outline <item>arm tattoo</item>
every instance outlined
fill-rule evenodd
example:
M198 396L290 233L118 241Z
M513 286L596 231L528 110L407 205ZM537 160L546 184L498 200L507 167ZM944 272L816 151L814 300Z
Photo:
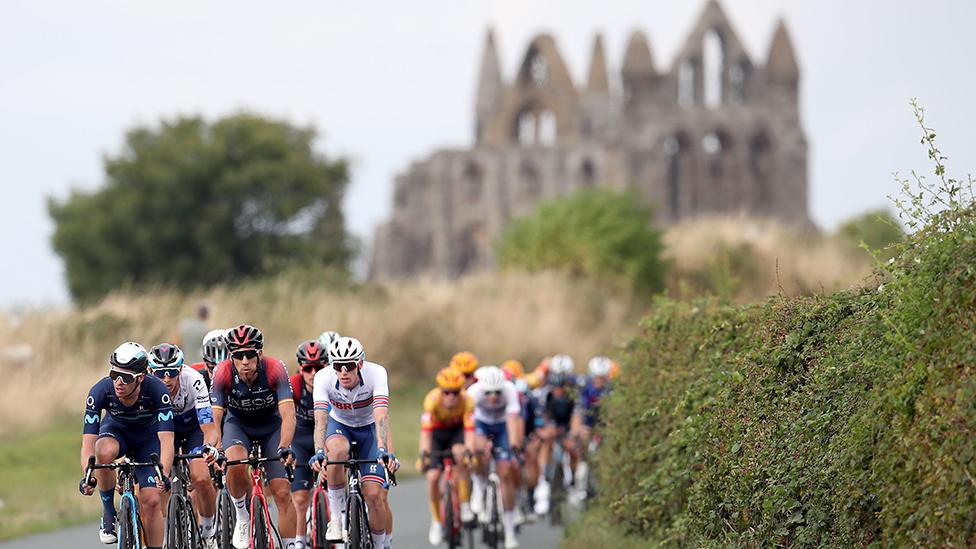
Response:
M383 416L385 417L381 417L377 424L378 435L378 439L382 442L384 448L388 450L390 445L389 444L389 420L388 416Z
M315 411L314 414L315 418L314 437L314 441L315 449L324 449L325 447L326 433L328 420L327 413L322 411Z

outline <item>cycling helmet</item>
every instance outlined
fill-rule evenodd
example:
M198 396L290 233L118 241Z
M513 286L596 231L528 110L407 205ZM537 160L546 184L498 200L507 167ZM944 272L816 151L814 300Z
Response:
M148 355L145 349L141 344L133 342L125 342L117 347L113 352L110 358L110 363L113 367L138 372L145 372L148 365Z
M506 380L504 373L501 369L496 366L487 366L479 368L476 374L478 381L486 392L501 391Z
M437 386L445 390L460 390L464 385L464 376L456 368L446 367L439 371L436 377Z
M608 375L610 379L614 379L619 375L620 371L619 365L618 365L617 361L610 359L610 369Z
M357 339L350 337L340 337L331 344L328 350L328 360L330 364L337 362L360 362L364 359L365 355L364 349L361 343Z
M459 352L453 356L450 362L450 366L455 368L461 373L465 375L471 375L478 367L478 360L475 355L469 352Z
M502 370L506 373L508 379L512 380L521 379L524 375L524 369L522 363L517 360L511 359L503 362L501 366Z
M227 358L227 349L225 335L227 330L219 329L208 332L204 338L202 347L201 354L205 362L209 364L218 364Z
M148 354L148 365L149 369L160 368L178 368L182 366L184 362L184 354L178 346L168 343L161 343L151 348Z
M604 377L608 376L611 370L611 362L609 358L601 356L598 356L591 358L588 364L588 371L591 376L598 377Z
M572 374L575 366L573 359L567 355L563 354L557 354L551 358L549 365L549 371L550 373L567 375Z
M327 350L333 341L337 340L341 337L339 333L335 331L323 331L318 337L318 342Z
M307 364L320 364L324 365L327 361L327 350L318 340L308 340L300 344L296 352L297 361L299 366L303 366Z
M261 331L252 325L242 324L229 330L226 335L226 344L228 352L232 353L241 350L259 350L263 349L263 335Z
M522 378L514 379L514 383L516 390L522 393L527 393L530 389L526 379Z

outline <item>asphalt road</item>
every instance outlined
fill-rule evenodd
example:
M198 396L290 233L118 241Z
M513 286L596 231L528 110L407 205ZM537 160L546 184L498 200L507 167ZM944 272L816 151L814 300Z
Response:
M427 532L429 525L429 514L426 502L425 487L421 478L403 482L391 490L390 497L395 516L394 537L394 547L406 549L425 549L430 547L427 541ZM97 525L91 524L33 536L7 542L0 543L0 549L105 549L110 546L99 543L97 536ZM521 547L527 549L553 549L558 547L561 536L561 530L551 528L546 524L535 523L523 526L519 538ZM98 505L97 500L93 499L91 505Z

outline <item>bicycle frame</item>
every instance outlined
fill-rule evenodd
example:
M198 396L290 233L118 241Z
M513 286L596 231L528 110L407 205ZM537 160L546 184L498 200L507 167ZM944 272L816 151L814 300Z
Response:
M346 469L347 505L352 505L353 501L357 499L362 502L368 529L369 515L369 509L365 504L365 500L360 490L361 480L358 465L363 464L379 464L383 466L381 461L377 459L362 460L351 456L357 455L357 447L354 441L350 441L350 459L333 461L327 459L323 464L323 476L326 466L342 466ZM351 539L349 529L350 513L347 508L346 521L343 525L345 541ZM388 472L389 483L393 486L397 485L395 474ZM367 547L371 546L371 541L366 539Z
M449 545L452 545L451 540L460 540L464 526L460 517L460 498L454 474L455 458L452 450L449 449L430 453L431 459L440 459L443 469L439 480L441 497L441 518L445 532L449 537ZM446 524L448 514L444 502L444 495L450 492L451 512L451 524Z
M264 509L262 513L267 527L267 540L268 547L275 547L275 538L278 537L277 546L281 547L281 541L276 528L271 519L270 508L263 490L264 480L264 471L261 464L272 461L279 461L279 457L262 457L260 444L254 443L248 458L236 460L228 460L223 463L224 467L239 465L249 465L251 475L251 486L249 538L250 548L255 546L254 532L255 506L260 503ZM289 466L285 466L286 472L289 482L293 479L293 469Z
M138 499L135 495L134 489L135 483L135 469L139 467L153 467L160 479L163 475L157 454L151 454L149 463L132 462L125 456L120 462L97 464L95 456L90 456L85 474L86 483L95 488L96 482L93 474L95 469L114 469L117 473L117 489L123 499L129 500L132 515L128 518L132 527L133 537L141 547L145 545L143 529L139 512ZM117 546L121 547L122 539L120 534Z

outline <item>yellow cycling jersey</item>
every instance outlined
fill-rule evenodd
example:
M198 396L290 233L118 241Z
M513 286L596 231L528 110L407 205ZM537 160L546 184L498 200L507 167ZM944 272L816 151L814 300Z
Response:
M426 396L423 403L423 411L421 422L423 431L431 431L437 429L454 429L462 426L466 430L474 430L474 411L475 405L472 398L462 391L456 406L449 408L445 406L442 392L440 388L434 388Z

